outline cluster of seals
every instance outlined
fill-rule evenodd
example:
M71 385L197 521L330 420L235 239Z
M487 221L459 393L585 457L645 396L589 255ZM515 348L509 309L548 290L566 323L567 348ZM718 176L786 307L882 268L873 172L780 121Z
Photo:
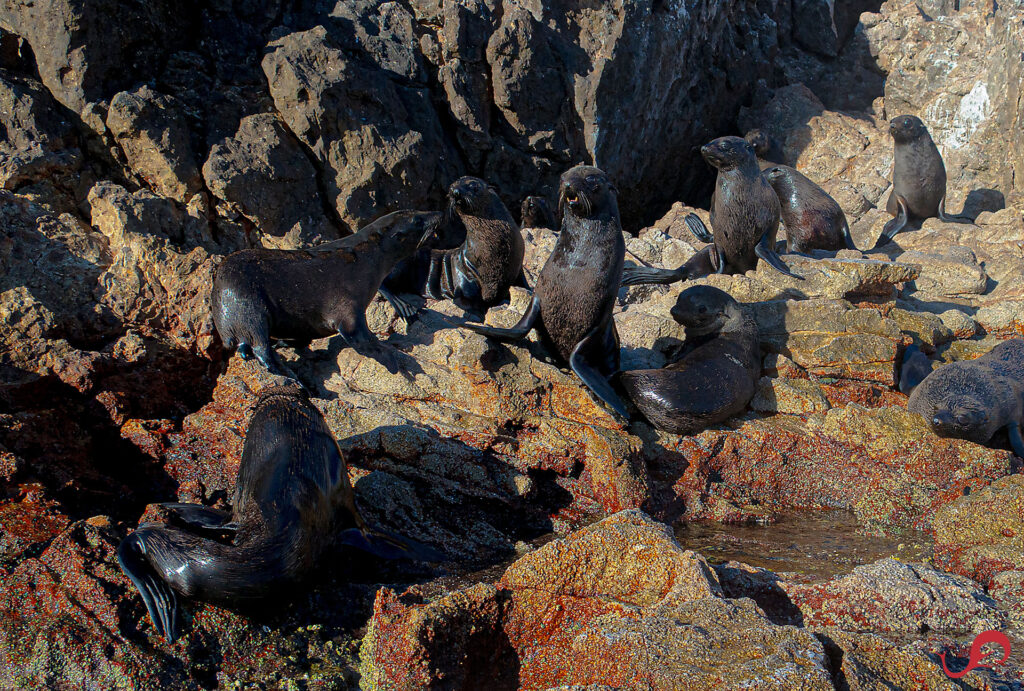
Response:
M518 324L505 330L467 322L468 328L496 340L511 341L523 338L531 329L536 328L545 346L577 375L595 396L624 418L629 418L625 405L607 380L619 370L619 340L612 314L623 271L625 247L617 203L616 188L600 168L582 165L574 167L562 175L560 181L559 211L562 219L560 232L554 249L540 273L530 306Z
M513 285L526 285L522 268L525 246L520 229L494 189L481 179L473 177L462 177L449 187L450 207L461 221L466 230L465 242L455 250L433 252L425 293L433 299L451 299L462 308L472 312L482 312L509 297L509 288Z
M212 298L214 324L226 349L235 348L243 359L255 358L273 374L283 373L271 344L277 339L303 347L314 339L340 334L351 347L375 357L392 372L399 371L394 352L383 345L367 327L365 310L396 263L413 255L422 244L430 242L442 222L442 214L431 212L400 211L383 216L351 236L307 250L246 249L229 255L218 267L215 273Z
M886 224L876 244L876 248L886 244L905 227L910 219L923 219L937 217L946 222L971 223L968 219L947 214L945 208L947 175L942 157L927 128L919 118L909 115L902 115L890 120L890 133L894 141L894 158L893 185L886 206L886 211L895 218Z
M685 344L679 358L660 369L625 371L619 377L619 383L642 414L657 428L675 434L692 434L724 420L744 410L754 395L761 371L758 327L755 322L728 293L709 286L694 286L682 291L671 311L672 318L685 327Z
M556 231L557 227L554 216L547 201L544 197L531 195L526 197L521 204L521 227L526 228L544 228Z
M343 455L320 413L299 386L265 388L258 397L247 430L230 512L200 505L170 503L161 505L169 517L169 523L144 523L119 545L117 556L121 568L137 588L159 633L172 643L181 633L181 597L231 607L246 607L287 591L309 579L326 550L338 545L350 545L387 558L419 555L414 544L370 529L357 510ZM429 558L437 554L425 547Z
M783 274L802 280L801 276L791 272L775 252L775 244L781 213L779 198L766 178L762 176L753 147L743 138L730 136L716 139L700 149L704 159L718 171L711 211L712 234L708 234L696 216L688 217L687 224L700 240L714 240L678 270L631 266L624 274L623 285L666 283L701 277L710 273L742 273L754 269L759 258Z
M845 215L838 203L821 187L792 167L781 165L775 165L764 169L763 174L774 190L780 202L782 221L786 231L788 252L801 254L816 250L836 251L843 249L857 249L852 238Z
M986 445L997 431L1007 430L1012 448L1017 455L1024 458L1024 440L1021 433L1021 425L1024 421L1024 339L1018 338L1002 342L986 354L974 360L957 362L941 366L928 374L915 386L912 380L904 384L911 389L907 409L922 416L938 436L964 439ZM915 366L920 373L926 371L919 366Z

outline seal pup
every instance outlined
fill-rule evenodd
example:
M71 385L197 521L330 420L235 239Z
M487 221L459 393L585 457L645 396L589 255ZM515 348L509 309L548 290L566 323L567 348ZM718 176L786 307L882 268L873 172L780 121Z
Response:
M917 116L903 115L890 120L890 133L894 141L894 155L893 186L887 201L886 211L895 218L886 223L874 248L880 247L891 241L893 237L905 227L911 218L922 219L937 217L944 222L971 223L969 219L947 214L944 206L947 177L942 157L923 122Z
M853 241L845 215L838 203L821 187L792 167L781 165L776 165L763 170L763 174L775 191L781 206L781 217L786 229L788 253L806 253L812 250L836 251L842 249L857 249Z
M908 410L923 416L937 435L964 439L986 445L997 431L1006 428L1013 451L1024 459L1024 440L1021 433L1021 425L1024 420L1024 339L1018 338L1002 342L985 355L973 360L956 362L939 367L926 376L911 391L907 406Z
M629 418L625 405L609 383L608 378L619 370L619 339L612 314L623 270L625 247L617 203L616 188L602 169L581 164L565 172L560 178L559 214L562 219L560 232L554 249L540 272L531 303L521 320L512 328L502 329L467 322L467 327L486 336L502 341L513 341L524 337L532 328L536 328L544 344L560 363L566 363L595 396L624 418Z
M313 573L322 555L335 544L350 545L387 558L417 555L415 544L370 529L357 510L343 456L322 415L298 385L265 388L258 397L247 430L230 512L200 505L163 503L169 523L144 523L118 545L117 562L136 587L158 632L170 643L179 637L181 617L179 598L194 599L229 607L243 607L276 595L285 595ZM431 558L438 553L423 547Z
M557 228L553 214L545 198L540 196L532 196L525 197L522 203L521 208L521 228L545 228L553 230Z
M685 328L685 341L681 357L661 369L631 370L619 374L619 383L636 406L655 427L676 434L693 434L743 411L754 395L761 372L761 360L757 324L728 293L710 286L693 286L681 292L671 312L672 317Z
M410 256L436 233L441 221L441 214L433 212L400 211L383 216L351 236L304 250L245 249L230 255L216 268L212 297L213 317L216 328L226 348L234 348L244 360L254 357L271 373L282 374L281 368L271 344L276 339L307 345L313 339L340 333L349 346L375 357L393 373L398 371L394 350L383 345L368 328L364 312L386 276L398 262Z
M718 138L701 148L701 152L706 161L718 170L715 192L712 201L711 218L713 245L700 251L695 257L678 269L658 269L633 266L624 273L623 285L670 283L707 274L695 274L694 269L704 270L711 268L720 273L744 273L755 268L758 257L783 274L801 280L802 276L792 273L779 257L774 249L781 211L779 199L767 179L762 176L752 146L742 138L730 136ZM686 225L699 236L688 216ZM699 218L691 214L698 223Z

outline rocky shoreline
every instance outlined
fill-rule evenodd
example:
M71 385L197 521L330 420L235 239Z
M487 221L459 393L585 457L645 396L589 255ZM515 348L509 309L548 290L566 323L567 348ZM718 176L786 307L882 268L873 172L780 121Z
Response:
M1024 125L1022 117L1024 10L1009 3L887 0L836 4L831 23L814 19L828 2L616 3L585 9L514 2L219 3L177 11L170 4L42 0L0 7L0 316L0 688L502 688L1017 689L1024 683L1024 493L1019 460L998 436L992 448L935 436L895 389L904 348L914 343L943 362L973 358L1024 332ZM510 210L579 159L594 160L617 180L633 258L673 268L701 249L682 221L706 196L710 174L691 147L717 132L760 128L774 139L778 161L801 168L841 203L858 247L872 247L885 222L892 157L887 118L906 111L926 119L950 171L948 208L975 218L974 226L930 220L880 249L785 257L802 282L769 269L701 279L741 301L760 327L764 373L749 412L688 438L616 421L534 342L502 347L459 326L462 311L434 300L408 325L378 298L367 312L371 330L401 351L409 376L393 374L335 340L279 353L312 395L347 457L357 500L367 520L440 549L451 561L440 570L335 553L310 591L275 611L238 613L196 603L181 641L165 645L114 557L118 542L161 500L227 505L254 396L275 377L222 352L210 319L209 285L220 257L245 246L300 247L341 236L387 209L440 207L444 186L463 172L480 175L500 189ZM849 511L866 534L934 538L925 563L879 559L826 579L710 559L680 546L666 524L695 521L767 526L793 509ZM661 366L683 331L667 314L683 286L623 288L615 311L625 369ZM1015 644L1009 662L951 681L938 655L962 670L974 633L1004 630ZM523 229L531 285L556 240L549 229ZM518 287L487 323L511 326L529 303Z

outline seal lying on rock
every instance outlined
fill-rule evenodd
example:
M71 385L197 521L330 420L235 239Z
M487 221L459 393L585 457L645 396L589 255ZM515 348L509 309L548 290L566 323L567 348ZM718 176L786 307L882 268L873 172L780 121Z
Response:
M441 556L432 549L369 529L357 510L344 459L321 414L298 385L265 389L259 396L247 431L230 513L202 505L162 504L171 519L168 524L144 523L120 544L117 555L121 568L138 589L157 630L171 643L179 636L181 620L178 596L230 607L245 606L277 594L285 595L314 571L323 553L334 544L350 545L386 558L419 556L435 561Z
M398 371L393 352L380 343L367 327L365 311L386 276L398 262L412 255L420 244L430 241L443 219L439 213L400 211L383 216L351 236L306 250L247 249L229 255L216 270L212 298L214 324L226 348L235 348L243 359L254 357L272 373L280 374L281 370L270 344L276 339L307 345L311 340L340 333L348 344L361 352L372 354L392 372Z
M876 244L876 248L886 244L907 225L909 218L923 219L937 217L946 222L971 223L968 219L947 214L944 207L947 177L942 157L923 122L915 116L905 115L891 119L890 124L890 133L894 141L894 157L893 186L887 201L886 211L895 218L886 224Z
M576 166L561 176L559 207L562 223L556 246L540 273L530 306L517 325L507 330L468 323L467 327L486 336L507 342L523 338L533 328L537 329L545 346L573 371L596 396L624 418L629 417L624 404L608 382L608 377L619 370L619 340L612 314L623 270L625 248L614 186L602 170L591 166Z
M777 194L781 207L781 215L786 231L788 252L793 253L804 253L814 250L836 251L842 249L857 249L850 234L848 222L839 204L821 187L792 167L777 165L764 169L763 174Z
M526 228L544 228L555 230L556 226L555 220L546 199L540 196L528 196L523 201L521 207L521 227Z
M449 187L450 206L466 228L466 238L461 246L453 250L434 252L426 286L427 295L434 299L452 298L459 306L471 311L480 312L508 298L509 289L513 284L526 285L522 267L525 245L519 228L493 188L479 178L462 177Z
M942 366L932 372L913 388L908 401L908 410L923 416L938 436L966 439L981 444L987 444L996 432L1006 428L1013 451L1024 459L1024 439L1021 434L1021 425L1024 420L1024 339L1019 338L1000 343L988 353L974 360L956 362Z
M735 300L722 290L708 286L694 286L681 292L671 312L674 319L686 327L686 338L682 357L660 369L626 371L620 375L619 382L635 405L655 427L676 434L693 434L741 412L754 396L761 369L761 361L757 327L753 318L744 312Z
M698 217L692 214L685 219L689 228L701 239L713 239L713 244L703 249L681 267L673 270L631 266L624 274L623 285L667 283L704 276L710 273L742 273L754 269L759 257L781 273L802 280L801 276L792 273L779 257L774 249L781 211L778 197L766 178L762 176L752 146L740 137L721 137L702 147L701 152L707 162L718 170L716 189L712 200L711 221L713 235L707 233Z

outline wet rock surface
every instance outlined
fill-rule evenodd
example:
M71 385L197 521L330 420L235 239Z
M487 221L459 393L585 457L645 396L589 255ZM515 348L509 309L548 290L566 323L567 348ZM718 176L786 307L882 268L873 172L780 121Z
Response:
M905 348L914 343L941 363L976 357L1024 331L1021 86L1022 8L1010 2L616 2L603 4L490 2L152 3L11 0L0 6L0 362L0 687L7 688L710 688L949 688L938 654L965 666L971 635L981 627L1019 633L1024 624L1020 462L998 435L991 448L935 436L895 389ZM561 171L582 159L605 168L618 185L631 261L676 268L702 248L682 221L693 210L703 219L712 176L694 148L716 135L757 128L772 137L771 160L797 167L837 198L861 250L782 257L803 282L769 269L700 280L731 293L758 322L765 373L749 412L689 438L614 419L534 339L505 347L461 328L462 310L431 300L408 325L381 299L368 309L370 328L402 354L397 375L333 339L279 352L318 405L346 455L358 504L371 524L423 541L449 557L441 567L381 562L338 549L316 581L278 609L248 613L190 604L183 640L165 645L114 557L117 543L162 501L227 506L255 393L276 378L223 352L210 320L209 284L219 259L241 247L304 247L340 236L398 207L441 208L444 188L459 174L477 174L494 184L512 210L527 193L549 196ZM861 533L888 540L935 539L931 563L900 563L872 550L824 573L808 563L756 568L719 553L684 550L663 523L704 521L765 531L797 510L847 512ZM974 226L928 219L874 252L892 176L888 119L906 112L926 120L949 170L947 208L970 215ZM668 312L684 285L622 289L615 315L625 369L661 367L685 337ZM963 677L959 688L1016 688L1023 666L1016 659ZM531 285L555 243L555 232L528 228L525 270ZM528 307L529 293L517 287L487 322L509 327Z

